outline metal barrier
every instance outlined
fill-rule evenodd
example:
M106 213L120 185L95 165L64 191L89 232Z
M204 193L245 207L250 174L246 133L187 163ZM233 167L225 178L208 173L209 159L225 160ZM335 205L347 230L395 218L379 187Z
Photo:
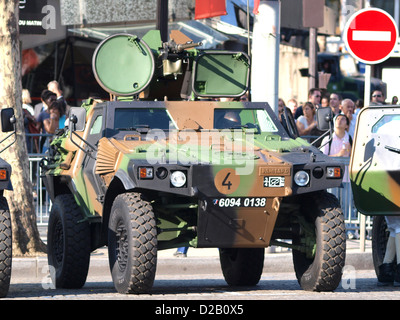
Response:
M42 173L39 163L42 158L46 156L44 152L49 145L49 142L54 135L48 134L35 134L25 133L27 142L30 175L30 179L32 183L33 191L33 196L37 221L37 226L46 226L48 222L49 213L51 208L51 201L49 196L44 186L42 179L40 178ZM42 149L42 153L38 152Z
M51 207L51 201L49 196L40 177L42 173L39 164L40 160L46 155L42 154L36 154L34 155L30 154L29 157L30 179L31 179L33 190L33 195L37 220L37 226L43 226L47 225L48 221L49 214Z

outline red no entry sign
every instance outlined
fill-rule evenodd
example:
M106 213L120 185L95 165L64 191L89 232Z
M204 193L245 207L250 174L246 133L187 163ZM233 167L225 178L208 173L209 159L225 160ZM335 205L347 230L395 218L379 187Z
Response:
M380 9L374 8L369 8L358 11L350 18L345 27L343 35L344 41L349 52L358 60L367 64L377 64L387 59L393 50L398 38L398 30L394 19L386 12Z

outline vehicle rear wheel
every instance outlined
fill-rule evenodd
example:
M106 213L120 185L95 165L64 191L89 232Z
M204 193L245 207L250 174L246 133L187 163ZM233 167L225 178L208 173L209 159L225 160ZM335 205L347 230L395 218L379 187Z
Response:
M374 216L373 220L372 229L372 251L373 261L375 272L378 278L380 278L380 274L379 267L383 262L385 256L387 243L389 236L390 232L388 230L386 221L384 216ZM396 261L396 259L393 260Z
M12 234L11 221L10 214L8 206L7 201L3 196L0 196L0 298L5 297L9 290L11 276L12 260Z
M219 251L221 268L226 282L232 286L252 286L258 283L262 274L264 262L264 248L221 248Z
M140 193L131 193L123 193L115 198L112 208L109 222L108 241L109 263L115 288L121 293L144 293L150 291L153 285L156 272L157 256L157 234L155 217L152 207L149 202L143 200Z
M48 261L52 281L57 288L80 288L85 284L88 272L90 259L90 227L88 221L82 221L83 218L82 213L72 194L64 194L56 197L50 214L48 226Z
M311 291L332 291L336 289L340 282L345 261L346 239L344 218L339 202L336 197L327 192L323 191L302 196L300 217L304 217L304 221L300 223L301 231L299 235L293 238L293 243L295 246L293 250L293 260L295 272L299 283L304 290ZM296 249L297 246L303 250Z

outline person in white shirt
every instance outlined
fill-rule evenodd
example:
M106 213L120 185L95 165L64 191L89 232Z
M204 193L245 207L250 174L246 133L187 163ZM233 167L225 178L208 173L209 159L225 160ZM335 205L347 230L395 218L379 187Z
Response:
M321 150L324 154L334 157L349 157L351 150L351 139L349 134L347 131L350 122L346 115L342 114L338 114L334 119L334 132L332 136L332 140L329 142L329 135L322 140L321 145L322 145ZM347 167L346 167L343 179L343 182L349 182L349 177Z
M310 135L311 130L316 127L315 110L314 105L310 102L306 102L303 106L303 111L304 115L299 116L297 120L296 121L297 128L300 136L309 135Z

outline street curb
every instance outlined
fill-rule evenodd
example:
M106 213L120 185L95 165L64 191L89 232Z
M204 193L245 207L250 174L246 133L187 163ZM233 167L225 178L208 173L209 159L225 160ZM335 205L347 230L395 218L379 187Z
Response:
M354 267L354 269L359 270L374 270L374 266L372 258L372 253L371 251L368 251L364 252L356 252L346 253L346 257L345 266L348 267Z
M200 257L174 258L164 257L160 257L157 262L157 271L156 275L178 275L182 276L186 275L207 274L222 274L219 259L217 256L207 257ZM48 270L47 257L36 257L34 258L13 258L12 265L12 278L19 278L42 279L48 277ZM292 253L265 254L263 273L280 272L294 272L292 257ZM345 265L353 268L356 270L374 270L371 252L367 251L365 252L347 252ZM110 276L110 272L108 263L108 259L105 255L100 257L92 256L89 269L89 276Z

